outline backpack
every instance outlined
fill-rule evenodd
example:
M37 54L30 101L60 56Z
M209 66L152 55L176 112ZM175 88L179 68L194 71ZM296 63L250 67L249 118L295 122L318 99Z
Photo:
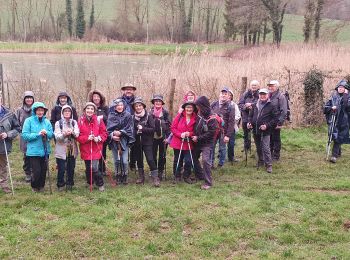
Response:
M216 120L218 123L218 127L215 129L214 140L216 140L221 137L221 136L224 132L224 121L222 117L221 117L217 114L213 114L206 120L205 121L206 125L206 129L207 129L207 125L210 120Z
M59 121L59 125L61 132L63 128L63 120L62 117ZM74 129L75 125L75 121L73 118L72 122L72 126Z

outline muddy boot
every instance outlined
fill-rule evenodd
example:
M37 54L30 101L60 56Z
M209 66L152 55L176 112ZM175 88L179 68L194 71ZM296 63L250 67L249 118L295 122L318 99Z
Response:
M136 184L144 184L145 179L144 170L142 169L138 169L138 173L139 177L136 181Z
M155 171L151 171L151 174L153 182L153 186L158 187L160 186L160 181L158 175L158 170L153 170Z
M122 174L122 179L121 183L124 185L127 185L128 183L127 176L125 173L123 176Z
M162 171L158 171L158 177L161 182L163 179L164 172Z
M115 177L117 184L121 184L122 180L122 176L120 174L116 174Z

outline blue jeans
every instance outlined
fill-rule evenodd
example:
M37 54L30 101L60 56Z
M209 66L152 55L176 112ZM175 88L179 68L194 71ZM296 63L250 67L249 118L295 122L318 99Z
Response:
M219 142L219 163L217 163L221 166L223 166L225 162L226 156L226 145L223 140L223 137L215 141L214 143L213 150L211 159L212 163L213 167L214 166L215 158L215 150L217 142Z
M121 156L121 157L119 155L117 150L116 149L112 149L112 152L114 160L115 175L128 175L128 157L129 149L127 146L126 150L122 151ZM121 162L120 160L121 159Z
M231 136L228 144L227 145L227 149L228 161L234 161L235 157L234 149L235 145L235 141L236 133L235 131Z

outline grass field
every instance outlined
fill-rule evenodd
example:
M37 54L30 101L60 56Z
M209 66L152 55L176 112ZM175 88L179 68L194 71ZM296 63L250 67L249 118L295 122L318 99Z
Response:
M22 181L21 164L21 155L16 151L11 155L12 169L15 181L16 193L14 197L0 193L0 258L109 258L128 259L132 258L163 259L228 259L237 258L248 259L265 258L269 259L292 258L323 259L350 259L350 232L342 225L350 219L350 206L349 202L350 184L348 161L350 154L349 147L344 146L342 156L335 166L324 161L325 153L326 129L307 128L283 131L283 142L282 161L274 165L274 172L270 175L263 170L254 168L255 160L249 155L248 167L244 167L241 150L242 140L238 140L237 154L241 161L232 166L228 165L214 173L215 184L211 190L201 191L198 184L190 185L183 183L174 186L169 179L159 188L154 188L148 183L141 187L131 183L125 187L112 188L108 184L106 192L100 194L96 189L92 194L85 188L82 167L80 160L76 172L76 188L71 192L55 193L32 194L29 186ZM171 160L169 156L168 163L168 177ZM132 173L131 180L136 177ZM53 180L56 174L52 172Z

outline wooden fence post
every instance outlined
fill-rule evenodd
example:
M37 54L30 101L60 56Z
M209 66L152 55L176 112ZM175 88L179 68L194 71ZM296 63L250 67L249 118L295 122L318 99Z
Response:
M5 104L5 89L3 79L3 66L4 65L0 64L0 90L2 98L2 103Z
M92 89L92 81L90 80L86 80L86 96L87 98L89 93Z
M169 102L168 100L169 106L169 111L172 119L173 117L174 119L174 101L176 86L176 79L171 79L171 80L170 84L171 82L169 97Z
M248 83L247 77L242 77L242 78L241 93L239 94L242 94L246 91L247 87L247 81Z

